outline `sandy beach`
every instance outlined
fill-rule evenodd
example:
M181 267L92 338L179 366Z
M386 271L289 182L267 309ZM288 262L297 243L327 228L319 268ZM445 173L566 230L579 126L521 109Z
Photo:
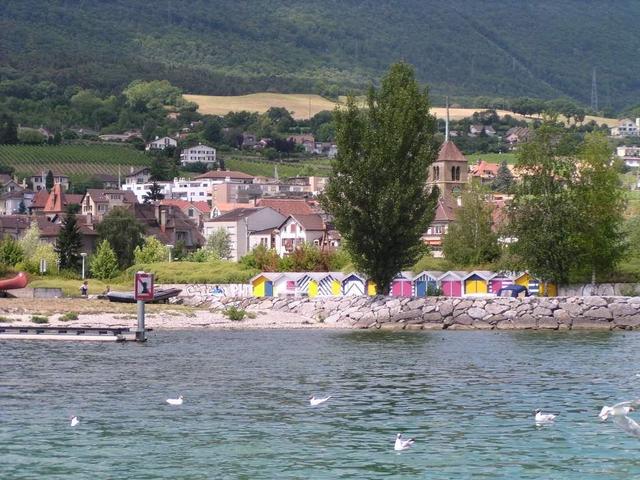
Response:
M0 299L0 325L23 326L38 325L32 321L32 316L45 317L49 321L41 326L92 327L125 327L134 328L137 323L135 304L114 303L97 299ZM213 329L295 329L342 328L336 324L331 325L293 313L264 310L249 310L254 318L245 318L239 321L232 321L220 312L213 312L203 308L196 308L170 304L168 305L147 305L145 327L157 330L202 328ZM77 320L64 321L61 317L70 311L79 315Z

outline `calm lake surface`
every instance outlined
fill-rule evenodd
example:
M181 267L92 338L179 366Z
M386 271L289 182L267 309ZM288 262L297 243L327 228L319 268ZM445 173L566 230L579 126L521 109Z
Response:
M600 423L597 416L602 405L640 396L639 333L519 332L400 332L290 331L185 331L152 333L148 344L95 344L56 342L0 342L0 479L161 479L382 478L627 479L640 475L640 439L627 435L610 422ZM560 415L554 426L536 427L531 413L537 407ZM393 450L394 435L400 431L417 439L413 449L398 453ZM326 405L308 407L307 395L335 395ZM170 407L164 400L182 394L186 398L182 407ZM69 416L78 414L81 424L71 429Z

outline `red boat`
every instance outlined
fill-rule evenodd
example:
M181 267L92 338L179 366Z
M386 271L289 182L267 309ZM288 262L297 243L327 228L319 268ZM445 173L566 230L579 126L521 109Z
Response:
M19 272L16 276L11 278L0 280L0 291L4 291L8 290L24 288L28 285L28 279L27 274L23 272Z

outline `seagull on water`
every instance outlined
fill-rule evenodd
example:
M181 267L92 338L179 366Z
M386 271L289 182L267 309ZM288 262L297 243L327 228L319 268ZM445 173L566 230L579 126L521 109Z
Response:
M545 414L539 409L537 409L533 412L535 416L535 423L538 424L543 424L552 423L558 415L550 414Z
M169 405L173 405L175 406L184 404L183 403L183 396L181 395L176 399L167 399L166 401Z
M328 401L328 400L333 397L330 395L326 397L316 397L312 395L308 398L311 406L316 406L324 403Z
M602 408L598 416L602 421L606 421L609 416L617 417L618 416L626 416L629 412L634 411L636 406L640 405L640 399L636 400L620 402L610 407L605 405Z
M73 427L77 426L79 424L79 420L77 416L72 416L70 422L70 426Z
M395 440L394 449L396 451L400 451L409 449L414 443L415 441L413 438L405 439L402 438L402 434L398 433Z

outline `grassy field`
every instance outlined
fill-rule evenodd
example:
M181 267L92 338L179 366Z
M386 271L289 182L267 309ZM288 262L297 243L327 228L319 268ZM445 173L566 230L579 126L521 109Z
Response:
M516 153L505 153L503 154L489 153L486 154L471 154L466 156L470 164L476 163L476 160L480 159L490 163L500 163L504 160L506 160L508 164L513 164L516 160Z
M256 93L251 95L233 96L184 95L185 99L198 104L200 113L218 115L224 115L230 112L244 110L253 112L264 113L271 107L283 107L290 111L295 119L307 119L319 112L325 110L331 110L344 104L347 98L343 96L339 97L337 102L312 94L292 94ZM449 108L450 119L457 120L470 117L476 112L483 109L465 108ZM618 119L601 117L587 116L584 121L587 123L594 119L598 124L604 123L611 127L617 125ZM506 110L496 110L499 116L510 115L516 118L531 121L538 118L528 117ZM438 118L446 118L446 107L432 107L431 112Z
M13 167L17 173L25 175L38 174L45 168L52 168L55 172L59 172L69 175L111 174L116 175L119 169L125 175L131 166L147 165L150 163L148 157L142 152L127 146L91 144L73 144L71 145L45 146L17 145L0 145L0 165Z

